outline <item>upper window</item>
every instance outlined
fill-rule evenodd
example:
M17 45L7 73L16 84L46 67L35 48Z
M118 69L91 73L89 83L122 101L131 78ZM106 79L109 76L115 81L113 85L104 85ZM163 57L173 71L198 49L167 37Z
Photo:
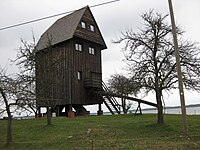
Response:
M81 23L81 27L84 28L86 28L86 23L82 21Z
M83 72L79 71L78 70L77 75L78 80L82 80L82 73Z
M95 53L95 49L93 47L89 47L89 54L90 54L94 55Z
M90 31L93 31L94 33L95 29L94 25L90 25Z
M81 44L77 44L76 42L75 47L75 49L79 51L82 51L82 45Z

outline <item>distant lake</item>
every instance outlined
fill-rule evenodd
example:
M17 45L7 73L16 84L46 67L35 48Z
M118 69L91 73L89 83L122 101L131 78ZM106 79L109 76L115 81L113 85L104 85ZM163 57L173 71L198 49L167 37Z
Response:
M186 106L186 111L188 115L200 115L200 104L196 104L198 105L192 105ZM166 107L164 111L166 115L167 114L181 114L181 108L179 107ZM145 114L157 114L157 109L155 108L145 108L147 109L142 109L142 113ZM34 118L34 116L18 116L13 118L19 119L24 118L22 119L27 119ZM111 113L109 112L104 112L104 115L111 115ZM131 110L131 114L132 112L134 115L135 111L136 110ZM95 113L89 113L92 115L98 115Z
M186 107L186 111L188 115L200 115L200 106L195 106L191 107ZM165 114L181 114L181 109L180 107L177 107L173 108L165 108ZM153 114L157 113L157 109L143 109L142 112L144 114Z

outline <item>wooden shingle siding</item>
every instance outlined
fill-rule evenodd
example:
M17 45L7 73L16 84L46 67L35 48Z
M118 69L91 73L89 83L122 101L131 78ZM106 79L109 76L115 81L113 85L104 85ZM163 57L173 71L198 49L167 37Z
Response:
M64 86L67 81L65 77L65 69L64 69L66 66L64 59L65 61L65 51L57 47L55 51L53 47L52 49L47 51L41 52L37 54L37 61L41 62L37 64L36 70L37 74L37 78L36 83L39 93L38 98L45 99L45 98L50 99L57 99L59 100L59 104L63 103L62 101L67 98L67 94L65 88L67 87Z

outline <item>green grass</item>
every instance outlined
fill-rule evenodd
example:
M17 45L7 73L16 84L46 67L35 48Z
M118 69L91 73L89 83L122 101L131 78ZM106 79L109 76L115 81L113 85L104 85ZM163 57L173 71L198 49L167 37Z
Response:
M140 116L128 115L115 115L113 116L100 116L78 117L70 119L65 117L52 118L53 125L49 126L46 126L46 118L41 118L25 120L14 120L13 125L14 139L14 143L8 146L5 145L6 137L6 120L0 120L0 149L2 150L6 149L13 150L32 150L30 149L39 150L93 150L149 150L200 150L200 116L188 116L190 138L187 140L182 137L181 115L165 115L165 125L156 125L156 115L144 115Z

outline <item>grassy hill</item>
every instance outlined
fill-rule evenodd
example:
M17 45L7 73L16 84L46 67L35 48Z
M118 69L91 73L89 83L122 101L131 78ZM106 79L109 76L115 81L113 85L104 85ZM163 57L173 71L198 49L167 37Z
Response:
M0 149L19 150L64 150L148 150L176 150L200 150L200 116L189 116L188 120L189 122L189 129L190 139L186 140L182 137L181 115L165 115L165 125L156 125L156 115L144 115L140 116L128 115L111 115L109 116L100 116L78 117L71 119L64 117L53 118L52 121L53 125L49 126L46 126L46 118L41 118L25 120L14 120L13 126L14 136L14 143L9 146L5 147L6 133L6 120L0 120Z

